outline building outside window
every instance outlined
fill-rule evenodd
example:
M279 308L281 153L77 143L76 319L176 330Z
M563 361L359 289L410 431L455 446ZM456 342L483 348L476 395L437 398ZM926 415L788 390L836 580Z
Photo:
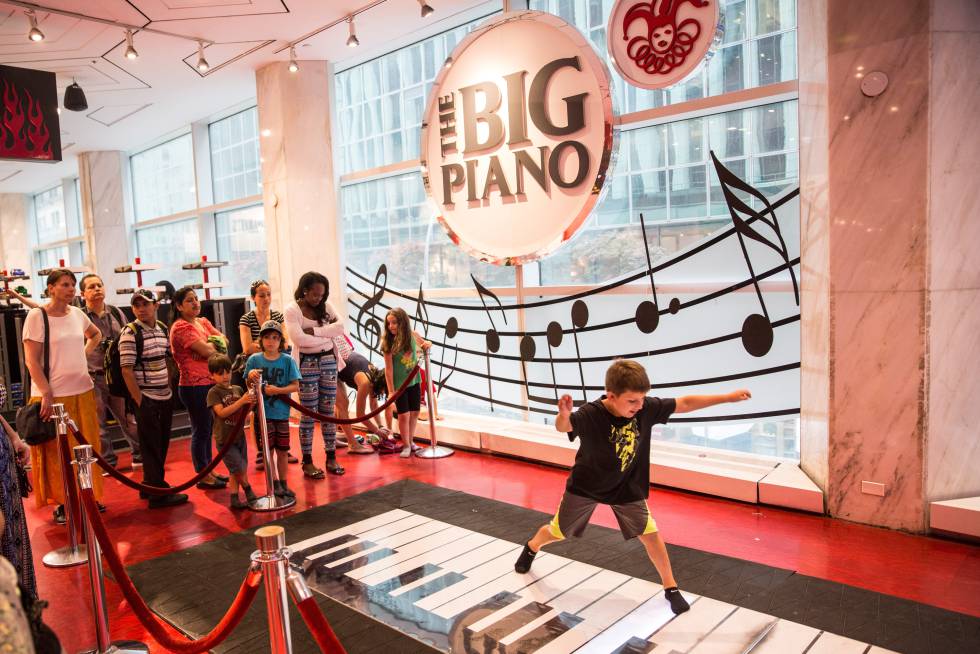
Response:
M221 278L228 286L221 289L224 296L248 296L251 282L257 279L267 279L267 255L268 245L264 224L264 209L262 204L216 213L215 220L218 259L229 262L229 266L221 268Z
M187 134L133 155L130 160L132 174L135 217L138 222L187 211L196 208L197 197L195 185L194 164L191 135Z
M260 194L262 190L261 185L261 169L259 151L258 116L256 107L252 107L228 117L210 124L208 129L210 146L214 203L218 204Z

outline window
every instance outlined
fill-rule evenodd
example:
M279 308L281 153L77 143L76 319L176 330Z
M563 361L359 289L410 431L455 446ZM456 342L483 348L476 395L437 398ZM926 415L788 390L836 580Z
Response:
M264 224L264 206L260 204L235 210L216 213L215 218L218 258L229 262L229 266L221 268L221 279L229 285L221 289L223 296L248 296L250 283L256 279L267 279L268 270L266 253L268 246Z
M388 269L388 284L402 288L417 289L420 281L424 288L472 287L471 272L486 286L514 286L514 269L481 263L450 242L445 231L433 216L425 200L424 188L418 171L391 177L344 186L341 192L342 228L347 265L373 278L380 264L385 263Z
M84 236L80 188L79 178L74 178L71 183L72 189L70 202L74 202L74 212L69 212L68 227L68 234L69 238Z
M59 267L63 260L67 265L69 262L69 253L68 246L64 245L60 245L52 247L39 249L35 251L35 270L42 270L55 267ZM43 283L39 288L43 288Z
M338 144L335 153L340 174L419 158L420 129L426 101L433 81L448 55L465 35L485 19L479 19L341 72L335 78L337 117L339 121Z
M36 243L41 244L63 240L67 237L67 229L62 186L60 185L34 196L34 211Z
M261 194L261 171L259 151L257 107L253 107L210 124L209 135L214 203L221 203Z
M665 90L647 90L637 88L625 82L610 65L610 71L614 78L613 87L620 113L628 113L790 80L796 78L796 0L721 0L725 31L722 42L710 60L688 81ZM605 27L615 0L530 0L529 8L554 13L579 28L592 42L608 62Z
M182 265L199 260L201 253L198 222L195 218L150 227L138 228L136 232L138 253L144 262L161 265L161 269L144 273L144 284L154 285L161 280L169 280L177 287L203 281L199 270L182 270Z
M131 161L135 215L137 222L195 209L197 204L191 134L187 134L132 156Z
M626 131L621 134L619 155L608 193L574 241L538 263L542 285L601 283L643 267L646 261L639 217L642 212L653 261L664 258L692 244L731 222L710 156L712 151L729 169L772 198L798 183L797 101L784 102Z

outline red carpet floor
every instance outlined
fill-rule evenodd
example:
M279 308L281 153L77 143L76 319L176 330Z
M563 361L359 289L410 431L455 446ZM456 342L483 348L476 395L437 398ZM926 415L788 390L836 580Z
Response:
M657 488L651 491L649 505L667 542L779 567L980 617L980 547L933 538L909 535L806 514ZM396 456L355 456L341 450L340 459L348 474L319 481L304 479L298 464L290 466L290 485L298 494L294 512L321 505L399 480L413 479L545 512L553 512L563 491L566 471L524 462L465 452L443 460L400 459ZM109 510L103 516L125 563L130 564L197 545L233 532L256 528L279 515L229 510L227 490L213 491L190 490L190 503L171 509L148 510L136 492L106 478L104 501ZM45 568L39 561L46 552L65 544L65 530L51 522L51 508L34 508L33 498L27 500L29 524L41 596L52 604L44 615L69 653L95 645L87 567L56 570ZM137 621L111 579L106 583L112 639L137 639L149 643L153 652L165 652L152 640ZM176 484L192 476L188 439L172 442L167 479ZM602 506L592 519L600 525L616 528L615 518ZM253 470L249 473L257 493L264 489L264 473ZM120 469L128 470L128 454L120 456ZM323 452L315 450L315 461L322 466ZM293 430L294 453L299 453L298 438ZM251 441L249 456L255 458Z

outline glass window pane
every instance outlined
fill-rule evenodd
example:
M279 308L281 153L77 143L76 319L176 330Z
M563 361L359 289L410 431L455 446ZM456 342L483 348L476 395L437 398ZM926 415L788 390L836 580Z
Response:
M755 35L762 35L783 30L796 28L796 0L755 0L757 4L755 15Z
M34 196L34 210L36 234L36 242L40 244L67 239L66 213L64 208L62 185L53 188Z
M209 125L209 134L214 202L219 203L259 194L261 193L261 169L259 148L257 108L253 107Z
M196 194L191 135L187 134L145 151L131 156L132 181L136 220L141 221L190 210L196 208Z
M224 261L229 261L229 265L220 269L221 280L228 285L221 290L222 296L244 296L248 294L250 282L256 279L266 279L268 274L267 255L268 245L264 223L264 207L260 204L236 210L215 213L215 222L218 258Z
M161 265L161 269L144 273L144 283L149 286L161 280L169 280L177 287L203 281L199 270L182 270L182 265L200 260L201 252L197 219L190 219L136 230L137 251L143 263Z
M452 243L426 203L420 173L413 172L391 177L344 186L341 191L342 227L348 265L362 274L373 277L380 264L386 263L389 276L388 283L400 288L417 289L420 283L426 288L472 287L471 272L486 286L514 286L514 269L481 263Z

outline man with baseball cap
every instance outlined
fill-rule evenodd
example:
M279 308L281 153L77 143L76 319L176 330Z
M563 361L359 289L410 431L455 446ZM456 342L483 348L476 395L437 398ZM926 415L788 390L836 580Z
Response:
M119 339L119 352L122 375L136 408L137 430L143 456L143 483L150 486L169 487L164 478L164 467L170 440L173 410L173 397L168 359L171 355L167 329L156 317L158 305L156 296L148 289L137 289L131 297L131 305L136 319L123 330ZM149 508L160 508L185 503L189 497L185 494L150 496L141 493L141 497L149 500Z

